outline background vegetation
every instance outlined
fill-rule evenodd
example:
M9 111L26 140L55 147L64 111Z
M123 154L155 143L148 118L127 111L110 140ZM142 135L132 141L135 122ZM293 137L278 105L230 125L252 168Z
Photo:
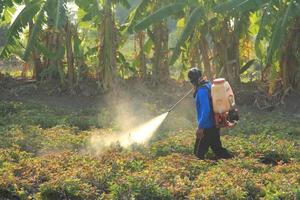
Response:
M0 0L0 199L214 199L300 199L300 109L299 105L300 55L300 0L84 0ZM192 155L194 138L195 112L192 98L188 98L170 114L159 130L147 145L133 145L126 150L116 143L103 150L100 155L94 152L90 144L92 136L120 132L129 127L133 127L163 112L191 87L185 82L187 70L193 66L200 68L210 81L215 77L225 77L233 87L240 108L241 120L236 128L223 130L222 142L235 156L234 160L215 160L213 153L209 151L207 160L199 161Z
M208 1L194 0L189 1L125 0L77 0L73 1L59 0L26 0L2 0L0 9L1 25L1 46L1 55L3 59L15 54L23 62L25 72L30 69L34 78L38 80L57 80L62 85L74 91L83 80L91 78L96 81L100 89L107 89L119 83L121 79L137 78L143 80L150 80L155 84L164 82L171 78L182 79L187 69L191 66L202 68L206 76L210 79L214 77L225 76L233 85L242 82L260 80L267 84L265 89L271 94L278 89L295 88L299 81L299 27L299 1L295 0L278 1L266 0L253 1L249 0Z

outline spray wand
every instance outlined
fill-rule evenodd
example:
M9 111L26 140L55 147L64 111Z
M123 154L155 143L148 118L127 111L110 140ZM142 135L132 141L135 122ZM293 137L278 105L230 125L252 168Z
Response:
M187 93L179 100L172 106L169 108L168 113L172 111L176 106L188 96L194 89L193 88Z

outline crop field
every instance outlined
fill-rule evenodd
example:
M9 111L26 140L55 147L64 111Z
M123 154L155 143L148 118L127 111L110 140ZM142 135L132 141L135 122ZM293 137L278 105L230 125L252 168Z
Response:
M223 160L215 160L213 153L209 152L206 161L198 160L193 154L193 149L195 134L193 128L168 129L168 120L156 133L148 145L133 145L125 149L116 143L96 153L90 146L91 135L110 133L115 129L102 126L108 119L100 121L92 110L73 111L66 109L48 107L38 103L25 103L13 101L1 101L0 106L0 199L139 199L300 199L300 131L299 116L275 111L267 113L255 113L242 108L242 118L236 129L224 130L222 138L224 145L235 155L235 159ZM179 121L185 121L179 116L169 116Z

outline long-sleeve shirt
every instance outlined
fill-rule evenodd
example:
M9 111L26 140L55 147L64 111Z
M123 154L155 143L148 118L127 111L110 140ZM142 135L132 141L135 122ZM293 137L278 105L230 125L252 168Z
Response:
M210 128L214 127L214 117L212 108L210 100L210 95L211 83L207 83L201 87L198 88L195 98L196 100L196 105L197 115L198 127L201 128Z

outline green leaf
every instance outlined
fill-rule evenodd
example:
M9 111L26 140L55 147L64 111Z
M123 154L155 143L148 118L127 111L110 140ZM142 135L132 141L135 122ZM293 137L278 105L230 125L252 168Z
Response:
M4 58L9 56L18 42L19 38L20 40L20 35L27 26L28 24L34 17L39 10L42 3L38 0L36 0L31 2L26 5L15 19L14 21L9 28L7 34L7 40L3 49L0 55L0 57Z
M0 21L0 25L3 24L7 24L9 25L11 23L12 19L13 16L16 11L16 7L6 7L3 12L1 17L1 13L0 15L0 19L2 19L2 21Z
M249 61L243 66L242 66L239 72L241 74L248 70L254 63L255 65L256 59L253 59Z
M148 16L140 22L134 27L134 30L137 32L145 29L151 25L155 23L160 22L164 19L172 15L177 13L183 9L185 7L186 3L173 3L173 4L165 6L166 7L161 8L152 14Z
M220 4L214 7L214 10L217 12L224 12L229 11L235 8L236 8L236 6L242 2L246 1L244 0L230 0L232 1L228 1ZM245 0L247 1L249 0Z
M144 46L144 50L146 54L150 54L151 51L153 46L153 42L149 37Z
M294 1L294 4L299 11L300 13L300 4L296 1Z
M87 12L88 12L90 7L92 6L90 5L95 5L95 1L93 0L75 0L75 4L80 8Z
M264 10L263 15L262 14L260 25L258 30L259 30L256 37L255 42L255 49L256 55L260 58L262 58L263 52L261 50L261 46L260 44L263 39L266 35L266 27L269 22L270 22L271 16L269 13L269 9L265 9L267 10Z
M74 49L74 57L77 58L84 58L84 53L82 48L81 47L82 40L77 36L75 36L74 39L73 47Z
M66 9L64 0L55 0L57 1L56 10L55 24L54 26L56 31L60 30L65 25L66 17L65 15Z
M47 7L45 8L47 15L47 25L52 27L53 26L56 31L58 31L63 27L64 27L66 20L66 12L65 1L67 0L46 0Z
M126 21L127 28L123 31L125 32L129 31L127 32L131 33L133 32L133 28L134 26L137 22L137 20L141 18L146 9L148 4L149 4L149 0L142 0L142 1L134 10L130 12L128 17Z
M287 28L289 24L292 15L292 3L289 3L289 4L285 11L283 18L280 18L277 22L273 29L272 34L271 40L269 45L267 54L267 58L266 60L267 64L271 63L271 61L273 57L276 50L278 50L281 45L281 44L286 32L287 32Z
M5 7L13 7L13 3L12 0L8 0L4 2L2 1L4 0L0 0L0 20L2 17L2 15Z
M218 4L220 5L215 6L214 10L217 12L221 12L221 13L236 10L234 11L244 12L252 10L256 10L263 5L269 2L271 0L231 0L224 3Z
M45 22L45 8L47 4L46 2L42 7L40 11L38 13L37 18L35 22L35 24L30 35L29 40L22 58L25 61L27 61L29 57L31 51L32 51L34 44L37 39L37 36L40 31L41 31L43 23Z
M185 42L191 34L197 24L201 19L203 16L202 11L199 6L198 8L194 9L190 16L189 17L186 23L186 25L182 32L180 37L173 51L172 57L171 57L170 61L170 65L173 65L177 59L180 54L181 48L181 47Z
M294 16L300 16L300 4L296 1L292 1L293 5L294 4L293 8L293 12Z
M130 3L126 0L118 0L118 3L121 4L124 8L128 9L132 8L131 7Z

